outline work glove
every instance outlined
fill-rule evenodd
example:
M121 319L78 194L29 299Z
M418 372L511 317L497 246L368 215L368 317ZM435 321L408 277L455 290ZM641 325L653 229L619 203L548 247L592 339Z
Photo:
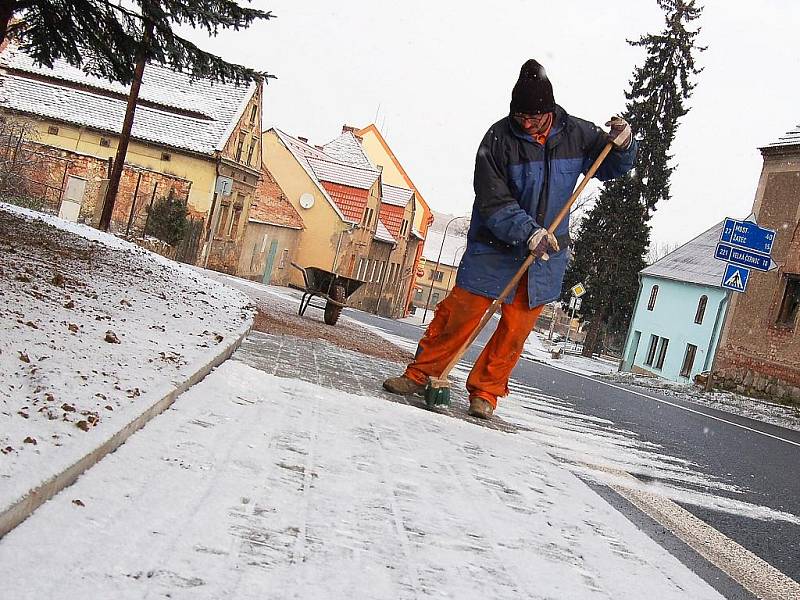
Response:
M608 140L613 144L616 149L626 150L630 147L632 140L632 131L629 124L622 118L618 116L612 116L605 126L610 126L610 130L608 134Z
M537 228L528 240L527 244L530 252L536 259L549 260L549 256L550 252L558 252L559 246L556 237L546 229L542 228Z

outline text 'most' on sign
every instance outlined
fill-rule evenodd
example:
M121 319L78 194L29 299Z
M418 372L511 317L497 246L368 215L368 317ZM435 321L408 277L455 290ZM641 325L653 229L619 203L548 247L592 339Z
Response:
M758 226L756 223L749 221L740 221L730 218L726 218L719 241L728 244L763 254L770 254L775 236L775 231Z

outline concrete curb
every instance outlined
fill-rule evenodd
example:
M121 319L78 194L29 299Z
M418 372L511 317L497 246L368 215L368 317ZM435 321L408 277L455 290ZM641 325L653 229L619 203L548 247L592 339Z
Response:
M240 330L237 337L183 382L175 387L153 405L120 429L98 447L43 483L31 489L22 497L0 513L0 539L24 521L42 504L76 481L80 475L120 446L134 433L143 427L152 419L171 406L178 396L203 379L215 368L228 359L241 344L252 329L254 322L252 318L247 326Z

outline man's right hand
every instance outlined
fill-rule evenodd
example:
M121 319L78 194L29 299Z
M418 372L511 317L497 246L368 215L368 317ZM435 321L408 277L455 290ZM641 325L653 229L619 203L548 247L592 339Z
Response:
M559 246L555 235L542 228L537 228L528 240L528 246L530 253L534 255L536 259L549 260L549 253L559 251Z

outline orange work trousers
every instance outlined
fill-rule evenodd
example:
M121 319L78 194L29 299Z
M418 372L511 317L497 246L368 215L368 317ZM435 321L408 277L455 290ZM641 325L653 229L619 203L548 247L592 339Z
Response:
M488 401L496 408L497 398L508 394L508 380L523 350L525 342L544 306L528 307L527 279L525 275L517 289L512 303L503 305L499 324L470 372L466 386L470 396L478 396ZM423 385L429 376L439 376L456 353L466 341L493 300L474 294L456 286L451 292L437 307L434 317L419 343L414 361L407 366L405 376Z

